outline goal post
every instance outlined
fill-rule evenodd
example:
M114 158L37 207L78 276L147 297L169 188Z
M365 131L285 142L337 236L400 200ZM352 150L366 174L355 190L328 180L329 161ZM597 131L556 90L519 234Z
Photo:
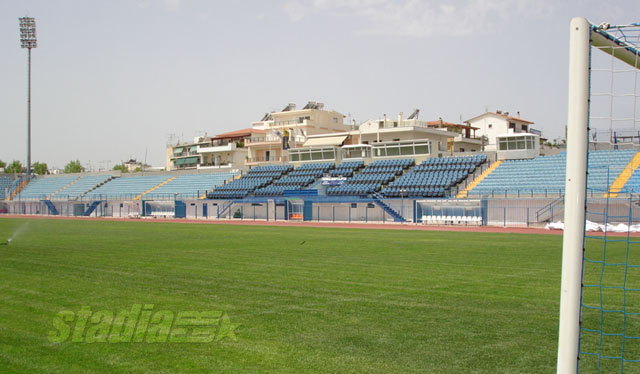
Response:
M591 25L585 18L574 18L570 25L569 89L567 135L567 156L565 190L565 206L562 265L560 315L557 369L558 373L576 373L579 350L579 324L585 220L589 107L589 79L590 43Z
M613 246L606 236L601 240L603 249L596 259L587 259L585 229L588 205L587 184L590 179L588 174L589 154L589 132L595 119L603 119L592 115L593 97L599 95L593 92L592 63L592 50L597 49L611 56L609 93L605 93L610 111L607 115L611 135L614 124L631 123L635 134L638 120L638 71L632 69L640 69L640 24L621 26L611 26L605 23L595 27L586 18L576 17L570 24L568 112L567 123L567 155L565 189L565 207L558 340L557 373L578 373L582 356L597 357L596 371L601 373L610 361L615 361L616 371L624 372L625 364L640 363L640 357L629 358L625 348L625 341L640 338L637 334L628 333L628 318L640 314L628 312L626 304L630 295L640 299L640 294L633 294L637 290L627 286L627 271L631 268L640 268L640 264L629 263L630 246L640 243L626 238L626 260L609 263L607 245ZM598 307L588 306L584 300L585 266L586 262L600 267L599 283L587 285L599 289L600 303ZM623 94L613 89L617 73L628 71L630 65L634 75L631 93ZM581 347L581 339L584 332L599 334L599 346L595 352L586 352ZM608 285L603 282L605 270L620 266L625 272L620 284ZM585 308L600 314L599 329L585 329L581 318ZM603 307L603 294L610 291L622 293L622 306L618 308ZM614 333L605 330L603 318L616 315L620 317L622 327ZM625 102L628 107L626 116L618 116L613 112L619 108L613 104L615 99L632 97L633 103ZM611 337L619 338L620 343L615 354L605 354L603 347L613 345L603 341ZM635 219L632 206L629 202L629 227ZM626 68L614 68L614 62L623 62ZM609 144L609 150L615 150L618 144ZM602 213L605 219L611 218L606 210ZM632 198L633 187L625 192ZM636 145L633 140L631 146L635 149ZM608 199L610 194L605 193L604 197Z

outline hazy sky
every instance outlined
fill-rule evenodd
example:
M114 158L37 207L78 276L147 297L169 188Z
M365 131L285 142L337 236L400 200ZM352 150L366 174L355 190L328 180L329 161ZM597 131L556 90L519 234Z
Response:
M28 15L36 18L38 46L33 52L32 160L47 162L50 167L61 167L74 158L97 169L132 157L162 167L169 133L188 140L207 131L209 135L247 127L268 111L279 110L291 101L300 107L311 99L360 121L420 109L420 119L458 122L489 110L502 109L532 121L550 140L562 134L566 120L569 21L573 16L584 16L593 22L627 23L640 21L637 1L621 0L615 2L540 0L287 0L283 1L135 0L92 1L86 0L7 0L0 2L0 160L26 159L26 51L19 47L18 17Z

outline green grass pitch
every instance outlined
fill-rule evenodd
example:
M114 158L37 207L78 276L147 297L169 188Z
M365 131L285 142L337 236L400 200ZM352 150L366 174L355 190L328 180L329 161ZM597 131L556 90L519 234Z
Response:
M561 254L561 236L539 235L293 227L280 227L131 222L0 219L0 242L12 236L16 230L25 230L8 245L0 247L0 373L446 373L550 373L555 369ZM135 304L153 304L154 310L185 311L223 311L234 325L235 340L228 338L208 343L146 342L112 343L52 342L47 339L58 311L77 311L88 305L92 311L130 309Z

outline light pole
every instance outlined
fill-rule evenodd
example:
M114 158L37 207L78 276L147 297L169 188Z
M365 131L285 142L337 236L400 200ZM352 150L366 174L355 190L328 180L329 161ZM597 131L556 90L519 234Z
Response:
M35 26L35 18L29 17L19 18L21 47L28 49L28 95L27 102L28 106L27 111L27 159L26 172L27 176L31 176L31 49L37 47L36 31Z

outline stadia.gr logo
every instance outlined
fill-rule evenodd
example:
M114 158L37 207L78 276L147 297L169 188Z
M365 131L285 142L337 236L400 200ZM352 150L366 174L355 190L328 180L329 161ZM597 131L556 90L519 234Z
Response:
M48 340L52 343L60 343L69 341L75 343L205 343L218 342L226 338L232 341L236 341L235 329L240 325L231 323L229 316L225 312L212 310L202 311L181 311L175 312L163 309L155 311L153 304L133 304L131 308L116 311L101 309L93 312L91 306L83 306L76 312L65 310L58 312L53 319L54 330L48 331Z

